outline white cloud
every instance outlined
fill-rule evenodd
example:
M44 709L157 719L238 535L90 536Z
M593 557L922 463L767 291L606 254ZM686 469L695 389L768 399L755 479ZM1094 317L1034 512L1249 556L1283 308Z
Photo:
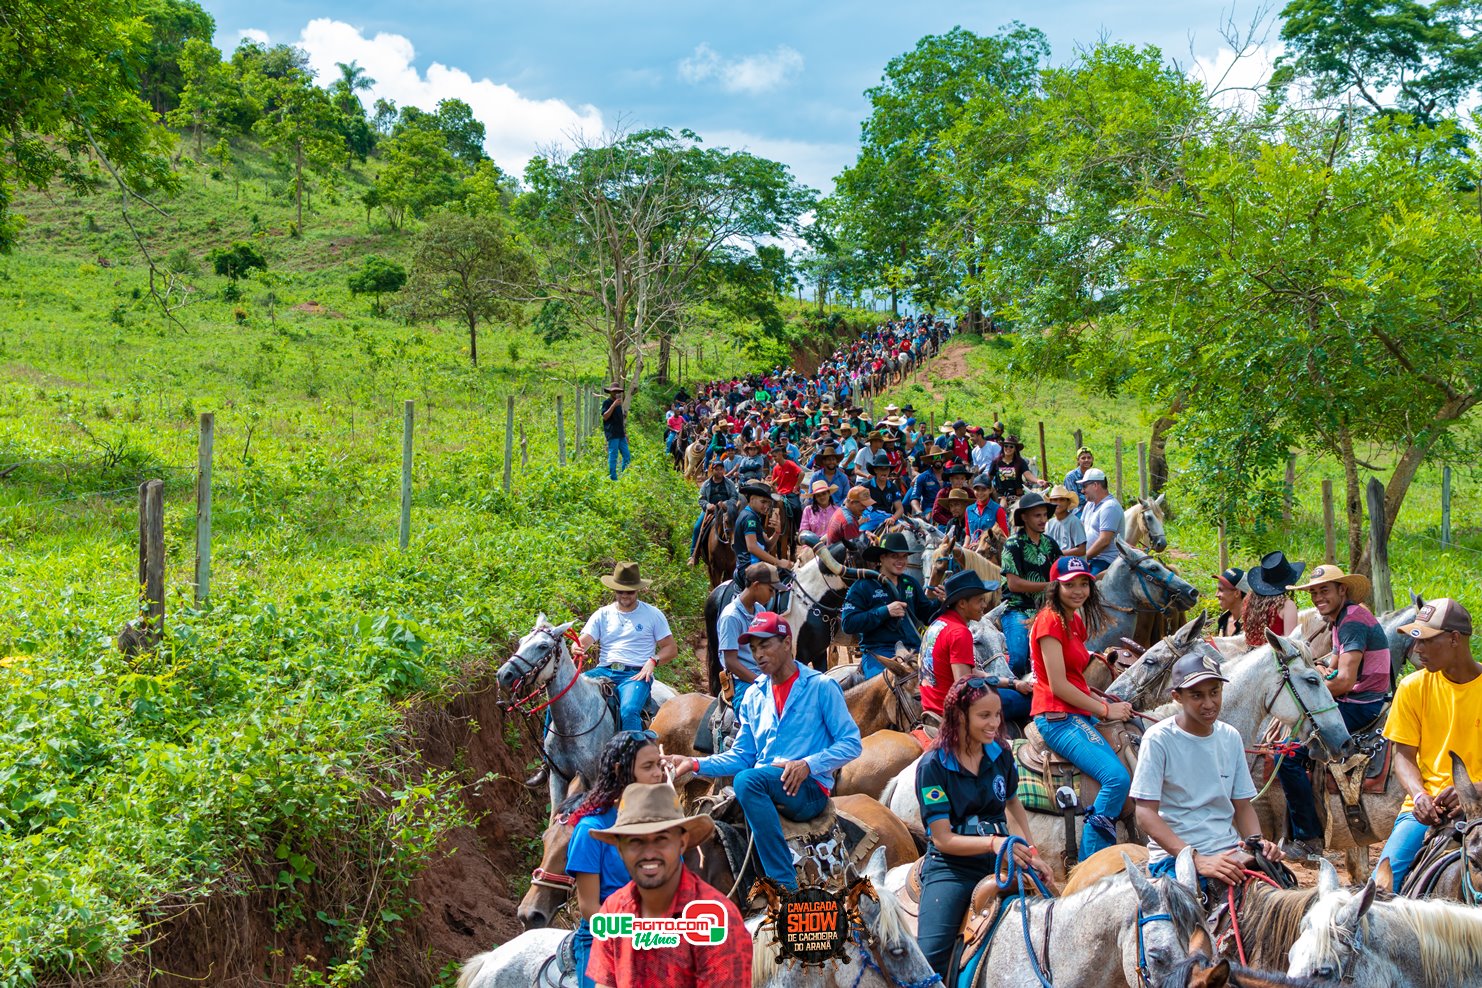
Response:
M787 164L797 180L825 194L832 190L834 177L846 167L854 162L858 149L856 145L848 143L809 142L796 140L764 137L741 131L728 130L708 131L700 132L707 145L747 151L761 157Z
M238 32L239 41L244 40L250 40L265 45L270 43L269 35L265 31L249 28Z
M1225 109L1254 110L1264 94L1265 85L1273 73L1276 60L1285 51L1281 45L1254 45L1238 55L1230 47L1221 47L1213 56L1197 55L1189 75L1202 83L1211 94L1215 105Z
M600 134L605 126L600 112L591 104L574 107L559 99L529 99L509 86L486 78L474 79L467 72L433 61L423 74L414 63L416 51L408 37L380 32L370 39L352 24L320 17L307 23L295 45L304 50L320 84L327 85L340 75L335 63L357 61L376 84L360 97L369 106L379 97L394 100L398 106L414 106L431 111L442 98L464 99L486 127L486 151L505 170L518 175L542 146L564 142L572 133ZM243 36L268 38L262 31L249 30Z
M804 59L801 53L786 45L780 45L772 51L731 58L724 57L707 43L699 44L692 54L681 61L678 68L680 79L693 84L716 80L725 91L758 94L778 88L800 74L804 66Z

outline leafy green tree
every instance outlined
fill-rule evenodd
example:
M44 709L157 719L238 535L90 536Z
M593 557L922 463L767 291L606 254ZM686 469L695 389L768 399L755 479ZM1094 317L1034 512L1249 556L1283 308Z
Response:
M377 200L393 229L401 229L408 214L420 218L429 210L454 198L458 191L457 162L445 146L442 133L435 130L413 127L401 131L383 143L382 156L386 164L377 177L375 185Z
M490 320L515 318L519 311L519 300L530 296L536 271L527 253L518 244L507 221L496 215L469 216L458 213L441 213L432 217L417 235L413 251L412 276L407 291L407 314L412 318L457 317L469 330L471 364L478 366L478 326Z
M1482 6L1472 0L1438 0L1428 3L1417 0L1291 0L1282 10L1281 38L1287 48L1279 63L1281 80L1310 79L1318 97L1341 97L1353 94L1378 115L1406 114L1416 122L1430 125L1453 110L1482 84Z
M345 145L335 126L342 117L328 93L315 85L300 56L282 53L279 49L270 49L257 67L252 70L249 84L263 108L262 115L254 126L266 146L278 152L293 170L297 229L302 232L306 168L322 174L342 164L346 157Z
M371 118L372 126L379 135L388 135L392 133L398 117L398 111L394 101L384 98L379 98L375 101Z
M354 295L369 294L373 296L373 313L379 315L384 311L381 300L383 294L399 292L407 282L407 270L398 262L375 255L368 255L364 260L360 269L351 272L348 278L348 286Z
M197 160L204 159L203 136L208 129L215 129L222 119L221 110L223 103L230 101L233 89L232 72L223 61L221 52L208 42L197 38L189 38L182 45L177 60L182 82L176 96L177 106L166 115L166 121L173 126L190 130L194 143Z
M211 250L207 257L217 275L227 277L233 282L248 276L252 270L267 270L267 261L256 245L245 241L236 241L228 247L219 247Z
M456 196L462 203L464 211L474 215L490 212L508 213L518 193L518 186L514 179L501 170L492 160L485 158L477 163L470 174L462 180Z
M148 28L149 40L139 70L140 88L157 113L164 114L176 107L185 81L183 64L181 60L185 45L192 41L202 42L209 45L215 31L215 19L193 0L138 0L137 9Z
M357 93L370 90L375 84L375 80L369 77L365 69L353 61L349 63L335 63L341 74L332 84L329 89L332 101L340 112L340 118L335 125L344 137L347 151L363 163L375 146L376 132Z
M78 0L60 11L56 4L42 0L9 0L0 7L0 148L0 253L12 250L20 224L10 209L18 186L42 188L59 178L77 195L96 191L101 185L94 156L102 156L129 197L179 185L169 161L173 140L140 96L134 69L145 59L151 40L147 24L137 16L136 5L108 0Z
M467 165L473 165L487 158L484 148L486 133L485 125L474 117L472 108L465 102L454 97L438 102L435 120L437 128L444 136L448 151L461 162Z

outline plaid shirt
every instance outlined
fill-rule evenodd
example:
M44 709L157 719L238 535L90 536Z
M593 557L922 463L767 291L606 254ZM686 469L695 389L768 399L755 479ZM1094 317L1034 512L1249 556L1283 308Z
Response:
M627 937L593 941L586 974L594 983L612 988L715 988L751 985L752 939L736 906L721 892L701 880L681 864L681 877L668 916L680 917L686 904L699 898L724 903L727 919L727 937L722 944L696 946L682 940L678 947L635 949ZM630 882L607 898L600 912L642 914L636 885Z

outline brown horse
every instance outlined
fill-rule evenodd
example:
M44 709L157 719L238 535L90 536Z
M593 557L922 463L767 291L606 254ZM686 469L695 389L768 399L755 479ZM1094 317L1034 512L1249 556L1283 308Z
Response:
M1460 813L1459 822L1433 827L1405 879L1403 894L1410 897L1436 898L1475 905L1476 897L1471 890L1482 886L1482 796L1472 779L1463 760L1452 752L1453 787L1459 799Z
M657 741L663 753L699 757L705 754L695 749L694 742L702 721L714 697L704 693L682 693L663 703L649 726L657 736ZM707 781L692 778L685 786L681 794L688 806L696 799L710 790Z
M706 509L707 517L703 520L696 553L705 563L712 589L733 577L736 561L731 538L731 527L729 517L724 508L711 506Z
M903 667L900 672L887 667L882 673L846 690L845 697L851 716L859 727L862 736L867 737L879 731L891 730L908 732L921 724L922 709L919 693L919 672Z
M922 746L913 735L895 730L882 730L862 738L862 754L838 771L834 793L840 795L859 793L878 799L889 782L922 754Z

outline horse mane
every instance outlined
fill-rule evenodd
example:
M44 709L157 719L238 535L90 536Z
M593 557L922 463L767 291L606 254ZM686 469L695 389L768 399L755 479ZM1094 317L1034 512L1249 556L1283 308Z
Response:
M1243 942L1247 945L1248 959L1254 967L1282 967L1286 965L1289 951L1300 935L1303 919L1318 897L1318 890L1314 888L1284 890L1274 889L1262 882L1255 881L1247 884L1240 910L1240 922Z
M1180 938L1186 942L1196 931L1204 926L1205 910L1195 893L1190 890L1175 878L1153 878L1153 883L1162 893L1167 903L1169 915Z
M1426 982L1430 984L1465 983L1482 967L1482 925L1475 907L1434 900L1420 900L1397 897L1386 903L1377 903L1374 909L1383 909L1393 914L1393 920L1416 938Z

